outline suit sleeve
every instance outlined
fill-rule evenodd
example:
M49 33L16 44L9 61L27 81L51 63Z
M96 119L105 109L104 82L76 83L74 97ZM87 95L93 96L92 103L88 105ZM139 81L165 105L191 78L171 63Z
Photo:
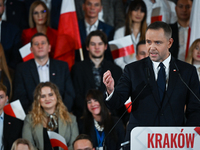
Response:
M34 147L35 150L37 150L36 146L35 145L34 139L32 133L32 123L30 115L27 115L24 121L24 125L22 131L22 138L29 140Z
M78 126L76 121L76 117L71 115L72 122L70 126L71 128L71 133L70 137L71 137L69 142L67 144L69 148L69 150L73 150L73 143L77 136L79 135L78 130Z
M192 75L190 79L189 86L198 98L198 100L188 89L188 97L186 101L186 116L187 122L186 120L186 125L193 126L199 126L200 124L200 98L199 91L200 87L199 82L196 81L199 81L198 78L196 70L196 68L194 68L191 73Z
M67 106L69 112L73 111L72 110L73 103L75 96L74 88L72 82L69 70L68 65L64 65L66 66L65 69L66 73L65 82L65 89L63 101L65 105L66 106Z
M105 101L105 102L109 108L110 109L117 109L123 106L126 100L129 98L131 89L132 88L131 86L131 82L130 71L127 66L126 68L125 66L124 72L120 78L117 85L116 84L115 89L113 94L109 101Z
M28 113L29 107L30 106L29 101L26 90L24 80L22 75L23 73L21 69L20 70L20 66L18 66L15 73L14 80L14 90L13 97L12 101L19 99L26 113Z

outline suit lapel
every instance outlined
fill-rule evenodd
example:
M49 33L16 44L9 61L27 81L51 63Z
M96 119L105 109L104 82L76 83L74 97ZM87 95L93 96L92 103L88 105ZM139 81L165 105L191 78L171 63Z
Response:
M168 85L164 100L163 101L163 107L166 105L172 93L172 92L174 89L177 82L176 82L178 78L178 75L177 70L175 66L175 60L172 56L170 63L170 69L169 74Z
M56 70L56 66L54 64L54 60L53 59L49 59L50 62L48 63L50 64L49 69L49 78L51 82L55 83L57 73Z
M44 147L44 143L43 134L43 128L42 124L37 124L39 125L36 125L34 130L35 132L35 136L38 138L35 138L39 141L37 141L40 146L40 147Z
M66 133L66 128L68 127L65 127L69 125L68 124L64 124L61 119L62 118L58 117L58 132L61 136L65 137ZM68 132L68 134L69 134L69 133Z
M33 58L31 61L30 59L30 69L31 73L36 85L40 82L39 80L39 76L38 71L36 67L36 64Z

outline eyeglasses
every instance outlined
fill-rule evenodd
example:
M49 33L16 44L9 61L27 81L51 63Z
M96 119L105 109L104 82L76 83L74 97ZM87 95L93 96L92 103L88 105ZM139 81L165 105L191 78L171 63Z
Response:
M39 12L37 11L33 12L33 15L38 16L39 14L43 14L42 15L46 13L48 11L45 10L43 10Z

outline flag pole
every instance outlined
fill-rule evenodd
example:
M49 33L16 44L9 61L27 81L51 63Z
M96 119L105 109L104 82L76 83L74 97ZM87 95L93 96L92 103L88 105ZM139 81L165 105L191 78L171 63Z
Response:
M79 52L81 61L85 60L84 59L82 48L79 48Z

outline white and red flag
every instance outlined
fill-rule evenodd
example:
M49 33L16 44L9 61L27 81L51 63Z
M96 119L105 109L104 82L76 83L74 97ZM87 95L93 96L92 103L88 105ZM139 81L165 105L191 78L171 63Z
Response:
M68 63L69 67L70 68L71 68L75 61L75 50L79 49L82 47L81 44L80 36L77 18L75 7L74 0L62 0L61 12L59 21L58 32L56 47L55 51L54 56L55 59L64 61Z
M34 58L34 56L30 49L31 45L30 43L29 43L25 45L19 49L21 56L24 62Z
M24 120L26 116L26 115L22 106L19 100L15 100L17 101L14 101L10 103L5 106L4 107L4 113L15 118L17 118L21 120Z
M48 131L48 134L52 147L60 147L64 149L64 150L68 150L68 148L65 140L64 137L57 133L52 131Z
M133 44L131 37L131 35L127 35L129 36L126 36L122 38L115 40L109 42L109 44L113 58L114 59L122 57L135 53L134 47Z
M162 21L163 17L160 11L161 9L162 8L158 7L156 9L155 7L152 11L151 18L151 23L158 21Z
M132 102L130 96L129 99L124 104L126 108L126 109L129 109L127 110L129 114L131 111L132 110L132 106L129 105L132 105ZM130 107L129 106L130 106Z
M188 36L186 50L186 54L185 58L187 58L187 56L189 48L194 41L199 38L200 38L200 26L199 28L200 20L200 0L193 0L192 8L190 18L190 22L188 32Z

